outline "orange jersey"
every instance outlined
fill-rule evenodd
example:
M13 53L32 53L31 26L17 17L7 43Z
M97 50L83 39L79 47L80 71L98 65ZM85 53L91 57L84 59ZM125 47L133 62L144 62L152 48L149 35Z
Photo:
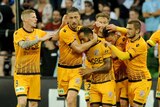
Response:
M127 78L126 66L123 61L117 58L116 58L114 59L113 60L113 66L115 74L115 77L117 81L120 80L125 79L123 78ZM120 36L116 42L115 46L120 50L123 51L125 51L126 42L127 40L125 36Z
M131 56L131 58L129 60L125 60L125 64L127 65L127 71L129 80L135 80L146 79L150 79L151 77L151 76L147 67L147 45L145 41L141 36L139 39L133 42L129 41L128 42L126 45L126 50Z
M67 25L65 26L60 30L59 35L59 47L60 53L59 64L62 65L70 66L81 65L82 63L82 54L76 53L70 46L76 39L80 44L80 41L77 34L77 31L74 31L70 29L68 25ZM78 30L80 27L77 28L77 29Z
M31 40L35 40L35 36L38 36L40 38L44 36L45 34L46 36L46 32L43 31L38 29L34 29L34 31L30 33L25 31L23 28L21 28L16 31L15 30L14 37L14 45L16 58L15 65L15 72L18 74L35 74L40 73L40 54L41 42L38 43L28 48L23 49L23 48L20 47L18 43L21 41Z
M111 57L111 51L108 47L103 44L105 43L102 43L99 39L97 43L97 44L91 47L86 53L87 58L90 63L91 63L92 67L93 68L97 68L103 65L104 63L104 59L107 58ZM106 74L98 72L99 73L93 73L92 76L92 80L90 80L94 83L99 83L104 82L109 80L113 80L115 79L114 74L113 68L108 72L110 73L106 73Z

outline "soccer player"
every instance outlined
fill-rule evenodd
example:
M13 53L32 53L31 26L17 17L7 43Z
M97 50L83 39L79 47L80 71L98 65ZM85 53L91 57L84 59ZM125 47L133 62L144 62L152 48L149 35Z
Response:
M152 34L149 40L147 40L148 48L152 47L156 45L156 43L158 43L158 45L160 44L160 38L159 35L160 35L160 30L158 30ZM160 107L160 73L159 73L159 77L158 77L157 90L156 90L156 97L158 99L159 107ZM160 66L159 66L159 72L160 72ZM158 56L160 58L160 53L159 54ZM159 60L159 64L160 64L160 60ZM159 47L159 46L158 46ZM160 52L160 51L159 52Z
M143 107L145 104L150 91L151 85L152 83L151 76L147 67L147 45L143 38L139 35L141 26L140 22L136 20L132 20L127 23L127 29L118 27L113 25L107 26L107 29L112 29L112 31L116 30L119 31L126 32L126 35L129 40L127 42L125 52L120 51L120 50L110 43L108 42L106 42L111 49L118 58L122 60L125 60L125 63L127 67L128 79L128 94L129 102L132 107Z
M73 7L67 11L68 24L66 25L60 30L59 35L59 45L60 55L58 65L58 73L57 77L58 85L58 92L59 96L65 96L66 98L67 103L67 107L75 107L77 106L76 103L78 93L81 87L82 82L82 78L78 71L82 66L82 53L87 50L93 45L97 42L97 37L98 36L94 35L94 38L90 41L86 43L82 44L81 44L77 35L77 31L78 31L80 27L79 25L80 19L80 15L78 9L74 7Z
M40 93L40 54L41 42L47 40L53 36L53 33L47 33L41 30L35 28L37 24L37 20L36 16L35 11L34 11L30 9L26 9L28 10L24 10L21 15L21 18L23 22L23 27L19 29L14 32L14 45L16 58L15 62L14 75L14 84L15 92L17 97L17 101L18 101L17 107L26 107L27 103L28 100L29 102L29 107L38 107L38 100L39 102L41 98Z
M114 72L113 70L111 56L111 52L109 48L98 38L98 40L96 44L90 48L85 52L86 54L87 59L91 64L92 68L83 68L79 71L82 76L86 76L87 74L91 74L91 79L90 96L90 101L91 107L98 107L102 105L102 107L111 107L116 104L115 89L115 84L116 86ZM88 42L88 41L92 40L94 34L93 33L91 29L83 27L78 32L79 39L80 39L82 43Z
M115 106L120 107L128 107L128 79L126 69L126 67L123 61L119 59L114 55L112 55L113 65L116 81L116 99L117 105ZM103 35L106 41L110 42L114 45L119 49L122 51L125 51L125 47L127 39L125 36L121 36L123 35L119 32L108 32L108 31L105 27L103 30Z

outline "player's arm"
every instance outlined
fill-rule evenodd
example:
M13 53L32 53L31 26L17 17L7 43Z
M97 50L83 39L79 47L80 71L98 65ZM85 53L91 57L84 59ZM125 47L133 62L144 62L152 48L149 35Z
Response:
M147 42L148 48L153 47L157 44L155 43L159 43L160 37L159 39L160 31L160 30L158 30L152 34L149 40L147 40Z
M74 51L78 53L82 53L87 50L93 45L96 43L97 43L97 36L95 33L93 36L93 39L88 42L81 44L78 43L76 39L70 44L70 46Z
M112 63L111 58L106 58L104 59L104 63L101 67L95 68L84 68L80 69L79 73L80 73L81 76L83 76L96 72L104 73L108 73L111 69L112 67Z
M121 32L121 33L125 34L129 31L127 29L123 27L119 27L113 24L109 24L111 25L107 25L106 27L110 32L115 31Z
M148 49L156 45L157 44L153 41L149 39L148 41L147 39L147 45Z
M23 40L18 42L19 46L23 48L27 48L32 46L38 43L39 42L47 40L53 36L53 33L47 33L46 35L41 38L40 38L37 36L35 36L35 40Z
M131 58L131 54L127 53L129 52L124 52L120 50L116 47L110 43L106 41L107 44L112 51L118 58L122 60L126 60Z

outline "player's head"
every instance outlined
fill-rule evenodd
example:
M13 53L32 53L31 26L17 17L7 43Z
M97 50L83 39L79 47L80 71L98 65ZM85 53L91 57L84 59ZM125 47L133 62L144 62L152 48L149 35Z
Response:
M37 18L34 10L30 9L26 9L28 10L24 10L21 15L21 18L23 22L23 24L27 24L29 26L34 28L35 26L36 28L37 22Z
M141 23L137 20L132 20L127 23L127 27L126 28L128 29L127 36L128 38L132 38L136 36L137 35L139 35L141 27Z
M96 16L96 22L98 22L102 24L103 27L104 25L104 27L109 24L110 18L111 17L107 14L103 13L98 13Z
M102 25L101 26L99 30L100 33L102 33L103 28L107 25L108 25L110 20L110 16L108 14L102 13L98 13L96 16L96 22L98 22Z
M76 29L79 24L80 20L80 14L78 9L74 7L73 7L67 11L67 14L69 27L71 27L71 29Z
M119 37L120 33L118 32L109 32L109 29L108 31L105 27L102 32L102 34L106 41L111 42L113 44L115 44L117 40Z
M90 28L86 27L82 27L77 33L79 38L82 43L84 43L90 41L93 37L93 32Z

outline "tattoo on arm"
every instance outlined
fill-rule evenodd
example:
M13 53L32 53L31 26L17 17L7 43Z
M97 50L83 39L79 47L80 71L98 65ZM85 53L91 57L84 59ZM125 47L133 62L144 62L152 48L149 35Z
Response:
M36 40L30 41L21 41L18 43L20 47L25 48L31 47L32 46L38 43L39 42L37 38Z

